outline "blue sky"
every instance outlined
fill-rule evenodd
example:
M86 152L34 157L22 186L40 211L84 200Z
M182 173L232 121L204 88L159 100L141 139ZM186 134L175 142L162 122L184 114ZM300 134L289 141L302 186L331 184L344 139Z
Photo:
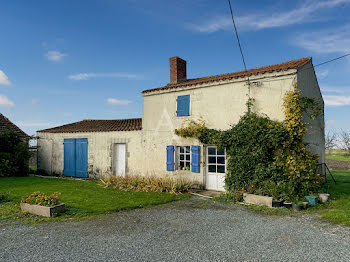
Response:
M188 78L192 78L243 70L243 68L237 44L234 39L227 1L209 0L70 0L49 1L1 0L0 7L1 40L0 45L0 111L30 135L41 129L85 119L112 119L142 117L142 90L163 86L169 82L169 57L180 56L187 61ZM314 65L350 52L350 0L296 1L278 0L262 0L258 1L232 1L248 68L272 64L298 58L312 56ZM317 68L318 80L324 96L327 128L337 130L341 129L350 130L350 59L346 58Z

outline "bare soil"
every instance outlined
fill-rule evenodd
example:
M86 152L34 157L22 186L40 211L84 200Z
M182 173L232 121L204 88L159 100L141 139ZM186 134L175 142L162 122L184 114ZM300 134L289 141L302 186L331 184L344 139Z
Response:
M326 163L328 167L332 170L350 170L350 162L348 161L343 161L328 159L326 159Z

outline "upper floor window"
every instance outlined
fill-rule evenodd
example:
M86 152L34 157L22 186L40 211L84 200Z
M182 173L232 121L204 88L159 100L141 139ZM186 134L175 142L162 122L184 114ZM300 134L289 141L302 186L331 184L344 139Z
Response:
M177 99L177 116L189 116L190 114L190 95L184 95L182 96L178 96Z

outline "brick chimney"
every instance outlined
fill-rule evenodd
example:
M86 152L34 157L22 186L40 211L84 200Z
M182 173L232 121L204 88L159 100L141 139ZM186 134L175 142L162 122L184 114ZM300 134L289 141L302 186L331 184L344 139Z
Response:
M173 83L177 83L187 79L186 70L186 61L176 56L174 57L169 58L170 66L170 82Z

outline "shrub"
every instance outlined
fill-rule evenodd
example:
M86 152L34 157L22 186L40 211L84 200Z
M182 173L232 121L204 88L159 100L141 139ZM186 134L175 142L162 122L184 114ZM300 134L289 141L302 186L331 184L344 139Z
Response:
M103 178L102 177L101 182L105 187L112 187L119 190L129 191L146 192L160 192L179 193L188 192L192 187L192 183L184 179L172 178L165 178L150 176L151 177L133 176L128 176L124 177L116 176Z
M28 172L28 162L30 157L30 153L28 149L27 141L23 140L18 134L12 131L8 131L0 133L0 177L11 176L17 176L26 175Z
M21 201L22 203L26 203L35 205L50 206L54 206L60 203L61 193L56 192L51 194L48 194L42 193L39 191L33 193L28 196L23 197Z
M37 172L38 171L36 166L29 166L29 173L32 174L36 174Z

